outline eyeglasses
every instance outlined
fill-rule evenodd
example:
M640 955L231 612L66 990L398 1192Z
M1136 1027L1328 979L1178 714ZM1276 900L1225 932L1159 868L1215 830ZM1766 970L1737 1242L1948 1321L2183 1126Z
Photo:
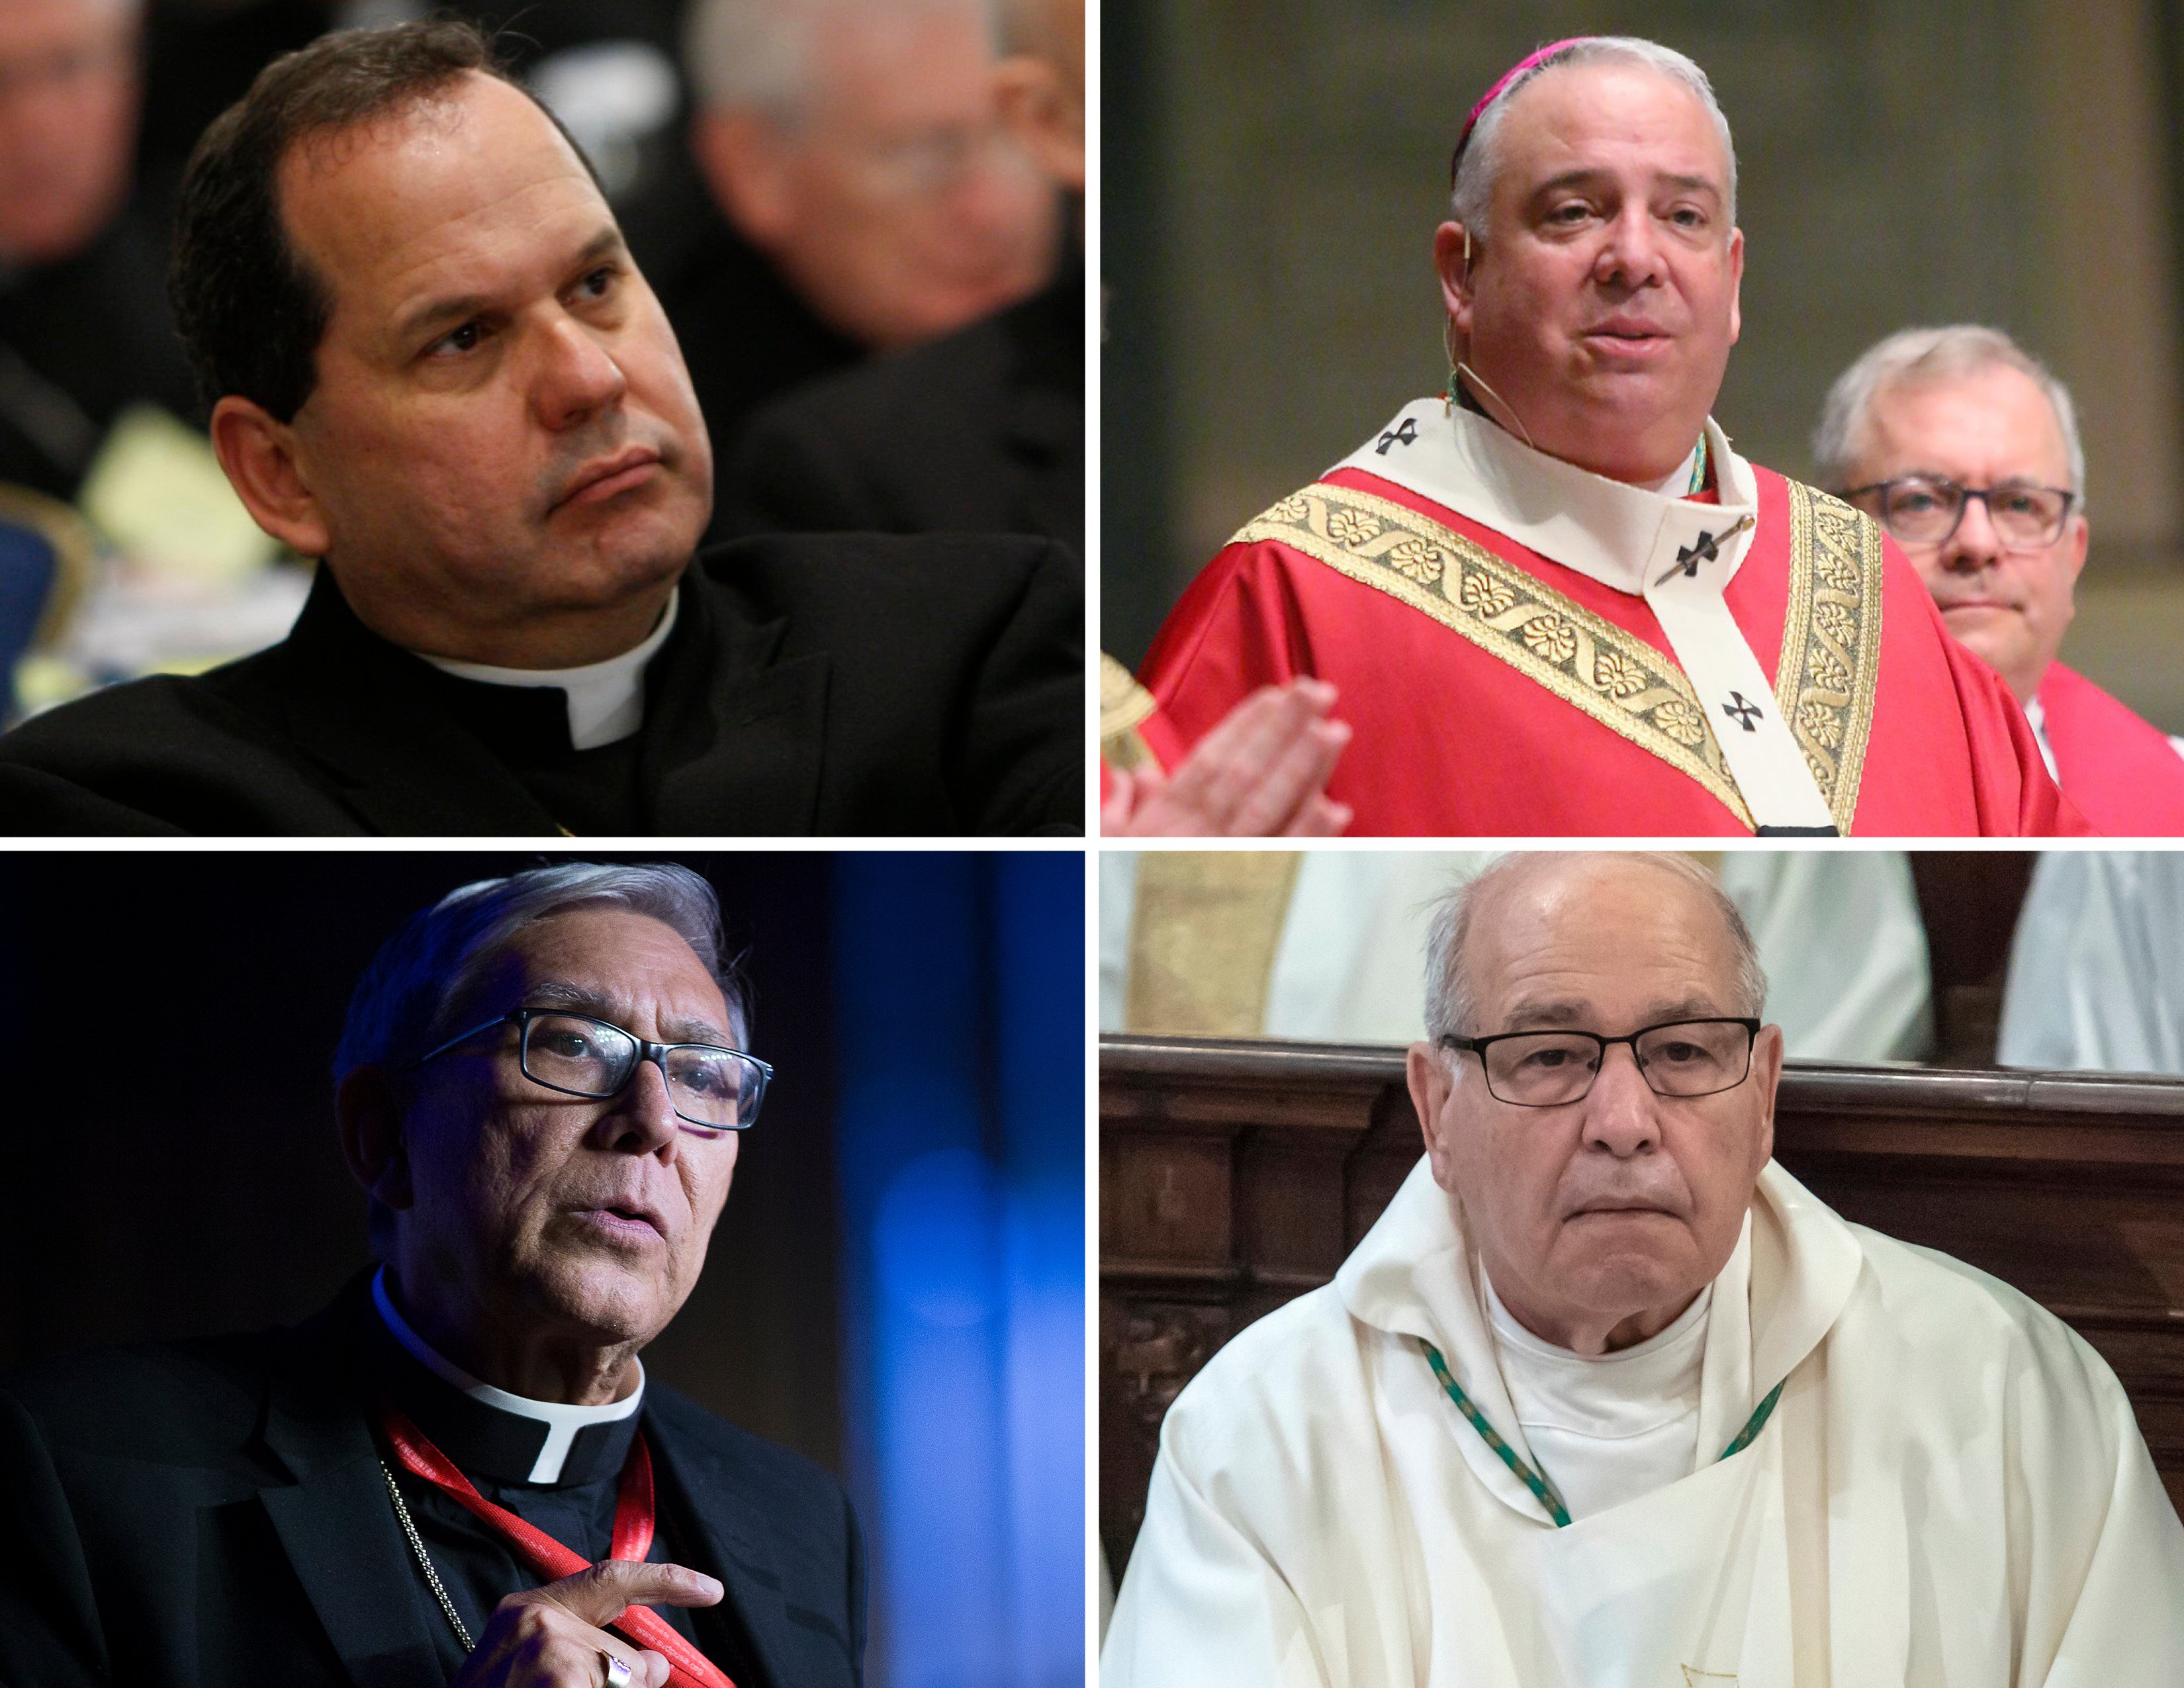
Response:
M1616 1038L1581 1031L1519 1032L1473 1038L1445 1033L1438 1041L1449 1048L1478 1054L1490 1095L1507 1103L1531 1107L1561 1106L1583 1100L1594 1085L1609 1045L1629 1045L1642 1078L1655 1095L1681 1099L1702 1097L1735 1088L1749 1077L1753 1045L1763 1022L1754 1018L1705 1018L1662 1023Z
M732 1048L696 1043L662 1044L644 1040L606 1021L557 1010L520 1007L454 1037L410 1065L418 1067L499 1026L512 1023L520 1027L519 1056L523 1075L543 1087L562 1093L597 1099L617 1095L629 1084L640 1062L655 1063L663 1074L671 1106L679 1119L715 1133L748 1128L755 1120L772 1070L769 1064Z
M1941 477L1910 476L1848 489L1845 498L1879 495L1878 518L1892 537L1907 544L1929 546L1944 543L1956 532L1970 500L1986 502L1991 522L2008 549L2032 549L2053 544L2059 538L2076 495L2069 490L2014 482L1986 489L1966 487Z

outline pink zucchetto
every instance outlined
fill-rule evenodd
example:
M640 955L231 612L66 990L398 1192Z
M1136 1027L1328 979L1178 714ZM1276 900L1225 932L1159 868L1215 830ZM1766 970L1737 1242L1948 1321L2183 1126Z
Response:
M1450 175L1452 187L1464 150L1480 117L1514 81L1567 48L1598 36L1568 37L1542 47L1524 58L1495 81L1471 110L1451 155Z

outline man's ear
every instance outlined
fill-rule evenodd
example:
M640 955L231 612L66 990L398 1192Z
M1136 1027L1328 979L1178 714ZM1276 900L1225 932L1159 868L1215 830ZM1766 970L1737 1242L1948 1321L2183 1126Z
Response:
M748 237L761 247L770 247L783 238L794 216L783 145L772 122L755 114L701 110L693 121L690 135L691 151L722 212Z
M1758 1161L1762 1167L1771 1158L1775 1104L1785 1056L1784 1034L1780 1025L1771 1024L1763 1026L1754 1042L1750 1081L1759 1086L1763 1100Z
M408 1106L401 1085L389 1068L368 1063L351 1070L337 1081L335 1100L337 1122L345 1162L353 1175L371 1196L390 1210L405 1210L413 1204L413 1189L404 1128Z
M1411 1045L1407 1055L1406 1072L1408 1089L1420 1123L1425 1149L1432 1163L1435 1178L1445 1189L1452 1189L1452 1167L1443 1138L1442 1118L1453 1083L1449 1067L1435 1045L1419 1041Z
M212 444L226 477L259 526L303 557L324 558L332 548L326 517L299 460L295 430L251 400L231 393L217 402L209 423Z
M1018 54L1002 60L994 71L998 111L1002 123L1045 175L1074 193L1083 194L1086 185L1084 114L1079 103L1071 97L1056 68L1044 59L1029 54Z
M1435 234L1434 252L1435 268L1440 279L1445 306L1458 335L1468 341L1471 331L1473 299L1472 271L1478 255L1468 230L1462 224L1451 220L1440 225Z

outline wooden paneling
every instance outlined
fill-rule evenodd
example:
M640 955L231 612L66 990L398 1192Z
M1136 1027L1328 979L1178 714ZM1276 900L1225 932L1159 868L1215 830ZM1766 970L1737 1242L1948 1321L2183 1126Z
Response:
M1184 1384L1235 1330L1303 1290L1324 1283L1384 1208L1422 1151L1399 1049L1129 1036L1104 1038L1101 1055L1100 1530L1118 1576L1139 1525L1160 1418ZM1777 1100L1776 1158L1846 1217L1964 1259L2015 1284L2071 1323L2103 1355L2122 1380L2172 1495L2184 1503L2184 1080L1791 1063Z

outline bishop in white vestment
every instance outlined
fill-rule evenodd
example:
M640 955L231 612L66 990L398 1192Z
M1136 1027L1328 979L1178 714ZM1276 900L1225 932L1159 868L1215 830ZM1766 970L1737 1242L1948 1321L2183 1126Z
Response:
M1841 1220L1769 1158L1780 1031L1752 1028L1764 984L1736 911L1688 861L1513 857L1460 892L1434 928L1428 1028L1410 1063L1429 1152L1334 1280L1246 1328L1207 1364L1167 1414L1147 1506L1102 1657L1106 1688L1627 1688L1889 1684L1992 1688L2184 1683L2184 1536L2120 1384L2091 1346L2025 1296L1975 1268Z

